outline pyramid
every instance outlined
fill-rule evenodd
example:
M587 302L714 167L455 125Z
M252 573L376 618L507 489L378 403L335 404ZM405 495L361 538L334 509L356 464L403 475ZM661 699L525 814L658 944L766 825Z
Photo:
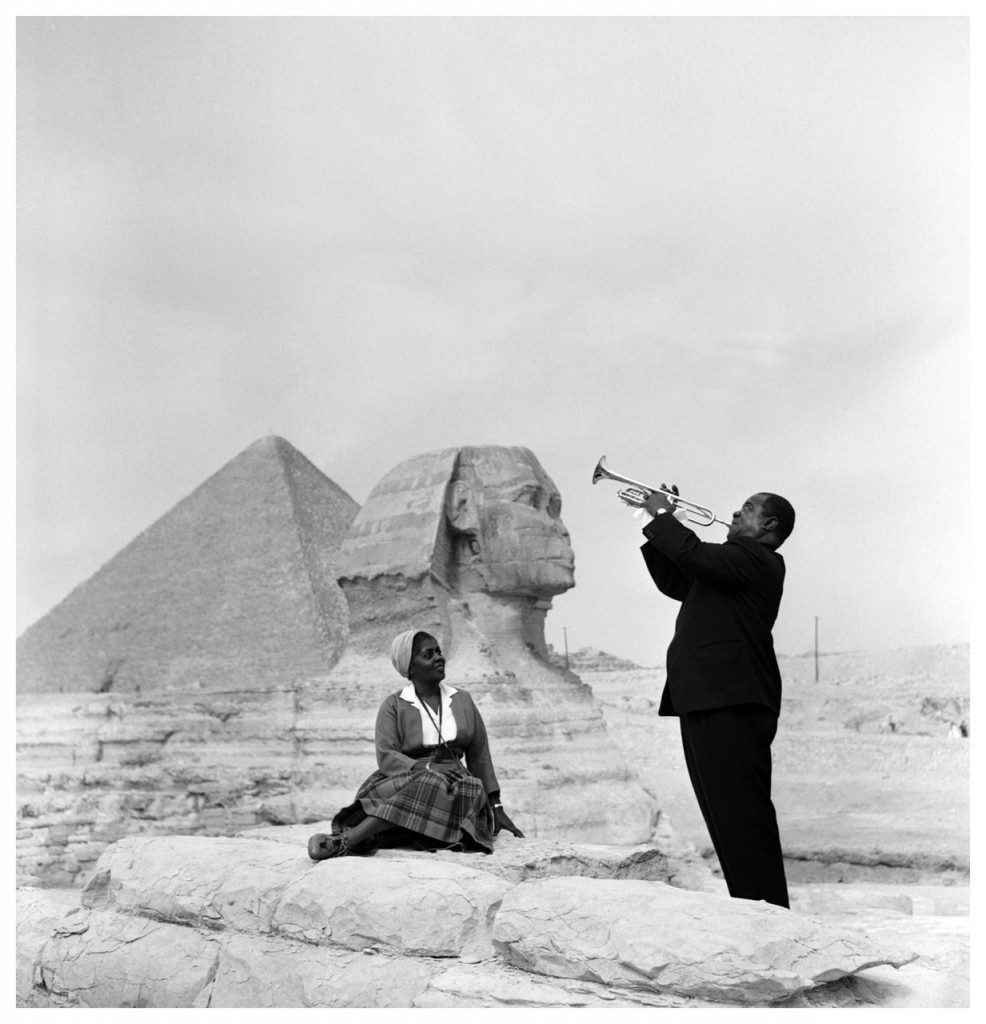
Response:
M171 688L258 689L327 671L343 651L348 631L346 602L335 580L334 554L360 507L286 440L272 435L250 445L136 538L20 637L17 644L17 689L19 694L157 691Z

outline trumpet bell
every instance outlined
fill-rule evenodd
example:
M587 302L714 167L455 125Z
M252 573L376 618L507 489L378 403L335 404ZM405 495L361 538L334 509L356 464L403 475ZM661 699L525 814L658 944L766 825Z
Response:
M594 469L591 483L595 484L604 479L611 480L629 485L630 487L642 492L644 498L656 489L610 470L606 466L606 456L601 456Z

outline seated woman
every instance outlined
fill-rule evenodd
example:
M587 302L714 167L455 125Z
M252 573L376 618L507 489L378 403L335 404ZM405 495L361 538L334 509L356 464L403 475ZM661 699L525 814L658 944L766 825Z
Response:
M503 828L522 838L523 834L503 811L482 717L468 693L444 684L445 660L437 640L423 631L409 630L396 637L391 646L391 661L409 685L385 699L378 713L375 734L378 769L360 787L353 803L339 811L332 820L332 835L314 834L308 842L308 854L314 861L372 851L377 845L493 851L492 838Z

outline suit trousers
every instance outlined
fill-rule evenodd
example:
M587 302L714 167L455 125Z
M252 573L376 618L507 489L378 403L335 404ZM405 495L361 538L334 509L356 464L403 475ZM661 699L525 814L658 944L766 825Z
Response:
M771 744L777 729L777 715L763 704L746 704L692 712L680 715L680 726L687 770L731 896L737 898L765 901L783 907L790 907L776 815L771 799Z

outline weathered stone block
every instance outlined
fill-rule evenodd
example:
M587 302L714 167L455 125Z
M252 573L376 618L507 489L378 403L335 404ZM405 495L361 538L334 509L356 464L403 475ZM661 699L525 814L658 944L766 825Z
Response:
M295 877L311 871L314 866L304 850L273 843L260 843L239 839L175 836L150 838L128 837L108 849L98 861L94 876L82 893L82 902L86 907L142 915L160 920L245 931L262 932L270 930L271 917L285 887Z
M246 1008L307 1007L361 1008L410 1007L424 993L432 975L438 968L427 961L332 949L267 937L230 934L220 949L215 978L209 991L200 996L197 1006Z
M82 911L58 928L43 948L40 958L41 982L50 994L52 1005L92 1007L185 1007L193 1005L197 996L210 984L218 964L219 942L195 929L123 914Z
M657 843L628 846L567 842L560 840L540 838L518 839L503 831L495 838L493 854L487 855L442 851L431 853L405 849L379 850L375 859L426 859L466 865L515 883L531 878L576 875L603 878L632 878L667 881L678 885L685 872L695 888L714 884L713 876L696 851L676 837L669 827L664 827ZM252 829L238 833L243 838L266 840L304 848L313 832L330 832L330 820L306 824Z
M805 989L880 964L900 966L917 958L889 944L874 944L861 933L831 928L771 905L682 890L658 882L560 878L523 882L506 894L494 924L493 940L504 961L534 973L735 1003L768 1003L783 1000Z
M495 961L471 965L457 963L435 976L424 993L416 999L413 1006L438 1008L529 1007L533 1008L572 1007L711 1007L720 1005L705 1000L691 999L670 993L634 990L596 983L540 977Z
M270 923L278 933L308 942L357 949L374 949L393 954L432 957L457 957L470 962L495 956L490 933L493 915L510 883L464 864L423 860L394 860L352 857L322 862L287 885Z
M38 962L42 948L68 913L79 906L79 894L77 890L61 890L39 889L25 887L17 890L16 897L16 1000L18 1006L51 1006L49 994L34 983L40 980Z
M393 1006L414 1007L545 1006L852 1005L906 1005L911 996L887 981L890 969L916 959L898 947L936 919L903 917L866 923L870 936L764 904L678 889L659 881L566 875L515 881L523 872L561 869L628 871L649 870L656 862L639 851L512 840L503 845L499 875L479 869L498 857L382 851L374 857L311 862L300 841L296 844L252 838L131 837L105 853L82 904L68 910L37 890L18 893L18 1002L26 1006ZM945 970L943 945L941 962L931 955L928 967Z

